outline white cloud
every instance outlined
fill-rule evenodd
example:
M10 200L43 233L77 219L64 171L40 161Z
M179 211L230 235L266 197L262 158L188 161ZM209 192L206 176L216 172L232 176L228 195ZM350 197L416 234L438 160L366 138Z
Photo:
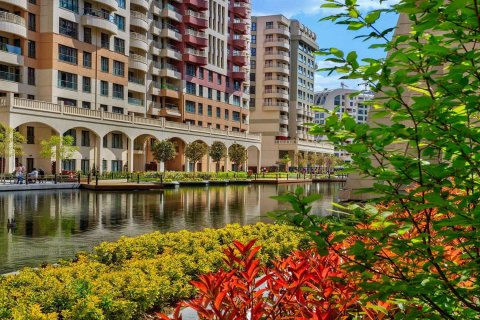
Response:
M329 9L321 8L322 3L323 4L327 2L323 0L309 0L297 1L293 4L291 0L258 0L253 3L253 15L260 16L269 15L282 14L288 18L299 15L318 15L320 12L325 13L331 13L338 11L335 9ZM384 9L399 2L399 0L386 0L381 2L380 0L358 0L357 4L360 10Z

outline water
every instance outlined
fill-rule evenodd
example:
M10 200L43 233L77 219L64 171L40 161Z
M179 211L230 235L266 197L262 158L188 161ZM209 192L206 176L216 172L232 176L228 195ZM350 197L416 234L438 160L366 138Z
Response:
M123 235L130 236L140 235L158 230L164 232L186 229L194 231L206 228L219 228L231 223L252 224L260 221L272 222L265 214L269 211L289 207L269 197L294 190L297 185L246 185L240 186L184 188L151 192L94 192L82 190L61 190L0 193L0 274L17 270L25 266L37 266L46 262L52 263L61 258L72 258L77 251L88 250L103 241L114 241ZM336 201L340 184L308 184L303 186L308 194L317 193L324 195L322 199L314 204L313 213L324 215L329 213L332 201ZM7 219L16 219L16 230L7 229Z

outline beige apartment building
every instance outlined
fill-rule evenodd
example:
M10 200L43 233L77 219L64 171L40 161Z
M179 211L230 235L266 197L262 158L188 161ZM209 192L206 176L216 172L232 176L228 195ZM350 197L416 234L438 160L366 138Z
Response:
M319 47L316 41L316 34L296 20L290 20L281 15L252 17L250 93L250 131L262 134L262 152L264 166L277 166L281 158L288 154L290 159L294 159L297 152L305 156L309 153L333 153L333 146L327 143L315 141L314 137L308 133L308 127L304 124L313 122L314 113L311 107L314 103L314 86L315 58L313 54Z
M184 158L183 151L195 131L208 133L207 144L219 139L228 146L236 142L251 146L258 145L258 135L249 135L248 83L250 8L249 0L157 0L0 0L0 97L4 97L1 103L0 122L18 128L27 139L25 154L3 162L10 167L21 161L29 168L42 166L48 173L52 162L52 170L110 171L131 170L157 170L161 167L151 157L151 147L155 139L160 139L165 128L176 129L177 133L166 137L176 142L179 154L175 160L165 164L168 170L193 170L192 165ZM48 138L53 134L73 136L80 149L73 158L57 166L55 159L41 159L39 155L40 141ZM67 115L69 120L78 121L75 126L67 129L62 118L58 114ZM133 122L139 131L147 132L141 136L126 132ZM206 156L197 169L205 171L212 169ZM258 166L260 155L259 149L250 157L252 166ZM220 165L223 170L232 170L231 165L227 159ZM27 114L39 116L26 122ZM105 132L105 126L113 130Z

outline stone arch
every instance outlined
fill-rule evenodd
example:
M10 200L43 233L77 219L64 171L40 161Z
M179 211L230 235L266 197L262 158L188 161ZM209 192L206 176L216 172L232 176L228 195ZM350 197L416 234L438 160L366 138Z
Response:
M229 148L231 144L221 140L222 139L213 139L212 144L216 142L219 142L224 145L227 151L227 153L226 157L217 163L212 159L210 159L211 163L209 172L210 171L214 171L217 172L222 171L220 172L225 172L227 168L228 164L228 148Z
M208 149L206 154L198 163L197 161L195 171L200 172L210 172L211 170L211 165L208 153ZM200 138L198 138L191 142L199 142L205 145L209 148L209 144L204 140ZM193 164L193 163L189 164L190 167L188 171L194 171Z
M170 171L185 171L185 162L186 164L184 153L185 155L185 149L187 142L183 139L179 137L175 136L171 137L167 137L166 139L175 143L176 147L177 155L174 159L166 162L165 165L165 170Z
M98 160L99 149L101 146L101 141L99 133L95 130L89 127L83 126L74 126L62 132L62 135L69 135L74 137L75 145L79 148L73 155L71 159L64 160L62 164L62 170L73 171L80 171L84 174L97 171L99 165Z
M260 173L261 169L261 148L255 145L250 145L246 147L247 151L247 164L248 170L250 170L255 173Z
M23 151L23 156L14 156L14 162L9 166L16 166L19 162L23 164L29 173L33 168L42 169L47 174L58 172L57 163L57 159L52 158L48 159L41 157L41 141L45 140L49 140L52 136L61 134L61 131L56 128L55 124L48 121L40 121L31 119L34 121L20 121L17 123L11 123L12 128L17 128L20 133L24 136L26 140L22 147ZM8 171L12 171L14 168L8 168Z
M101 169L102 172L108 171L115 172L126 171L131 168L133 168L133 141L128 134L121 130L110 130L101 136L101 150L100 159L102 168Z
M133 171L158 171L160 168L159 164L154 158L152 150L153 149L153 145L156 141L160 141L157 137L152 134L140 134L135 138L133 143L134 147L133 164Z

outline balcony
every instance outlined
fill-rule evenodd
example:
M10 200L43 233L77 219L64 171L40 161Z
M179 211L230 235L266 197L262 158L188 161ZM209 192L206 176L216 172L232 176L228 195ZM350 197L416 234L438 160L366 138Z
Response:
M277 53L271 52L266 52L265 55L265 60L280 60L283 62L289 63L290 59L288 52L280 51L275 52Z
M180 99L180 95L179 88L176 86L168 83L162 84L159 82L152 82L153 92L155 94L164 97L165 97L176 99Z
M275 98L280 99L289 100L290 98L288 91L284 90L265 90L264 94L264 98Z
M160 51L160 56L164 58L169 58L181 61L183 60L183 57L179 49L173 46L166 45L168 46Z
M149 9L149 2L146 0L130 0L130 4L136 5L148 11Z
M129 76L128 79L128 90L129 90L141 93L145 93L145 78L144 78Z
M128 97L128 104L138 106L143 106L144 104L144 100L140 98L130 97Z
M130 54L129 59L129 68L137 70L139 70L146 73L148 70L147 61L145 57L137 54Z
M290 44L288 40L289 39L281 38L267 38L265 41L265 46L272 47L279 47L285 49L290 50Z
M154 64L153 64L155 68L159 69L159 73L160 77L168 77L176 79L180 79L181 75L181 74L178 69L174 65L167 63L154 62Z
M23 17L7 12L0 12L0 31L12 34L18 36L22 38L27 38L27 31L25 21Z
M27 0L1 0L2 3L18 7L22 8L23 10L27 10Z
M207 59L205 51L201 50L197 50L190 48L186 48L184 53L183 56L183 60L194 64L205 65L207 64Z
M279 119L279 123L281 124L288 125L288 121L289 122L288 116L284 115L281 115Z
M166 26L164 25L162 30L160 34L161 37L165 37L181 42L182 40L182 36L179 29L172 25L168 25Z
M290 85L290 83L287 77L266 77L265 80L264 84L266 85L277 86L289 87Z
M184 0L183 3L186 3L184 4L192 6L198 9L203 11L208 9L208 2L205 0Z
M208 45L208 41L207 36L205 32L201 32L189 29L186 29L183 37L183 41L186 43L190 43L200 47L207 47Z
M290 69L288 65L278 64L266 64L265 67L264 72L269 73L279 73L289 75L290 71Z
M130 47L136 48L144 51L147 52L149 48L147 40L147 38L145 35L134 32L130 32Z
M112 11L116 11L118 7L118 4L116 0L93 0L94 2L98 2L97 3L107 7L108 9Z
M244 37L233 38L232 43L233 47L239 50L246 50L247 46L247 41Z
M233 10L234 14L235 14L243 18L248 18L248 16L250 12L250 7L248 4L244 3L235 2L234 5Z
M290 37L290 32L288 27L284 26L277 26L279 27L265 29L264 33L267 34L277 34L283 35L287 37Z
M177 105L168 103L164 103L166 104L160 106L160 109L159 116L166 117L174 117L176 118L181 117L181 114Z
M286 137L288 137L288 128L284 127L280 127L279 130L279 136Z
M246 70L242 69L240 69L240 70L232 72L232 77L235 81L236 80L242 81L242 82L246 80Z
M247 55L245 54L240 53L236 53L234 52L232 57L232 61L235 65L246 66L248 63Z
M135 26L147 31L149 30L149 25L148 20L146 15L140 12L132 10L130 10L130 24L133 26Z
M0 43L0 61L12 65L23 66L24 62L24 58L22 55L21 48L12 45Z
M183 18L183 22L186 24L194 25L195 26L203 29L208 27L208 19L205 13L197 12L196 12L192 10L187 10Z
M233 31L237 33L240 33L244 35L248 33L248 29L247 24L246 22L234 22L233 25Z
M82 19L82 24L89 27L96 28L100 29L111 34L117 35L118 31L116 23L115 25L114 16L102 11L89 8L84 8Z
M176 7L170 4L167 4L162 10L160 16L163 18L168 18L174 20L178 22L182 22L182 16L179 11Z
M277 111L289 113L289 107L288 103L284 102L277 101L277 102L264 103L263 107L264 111Z

